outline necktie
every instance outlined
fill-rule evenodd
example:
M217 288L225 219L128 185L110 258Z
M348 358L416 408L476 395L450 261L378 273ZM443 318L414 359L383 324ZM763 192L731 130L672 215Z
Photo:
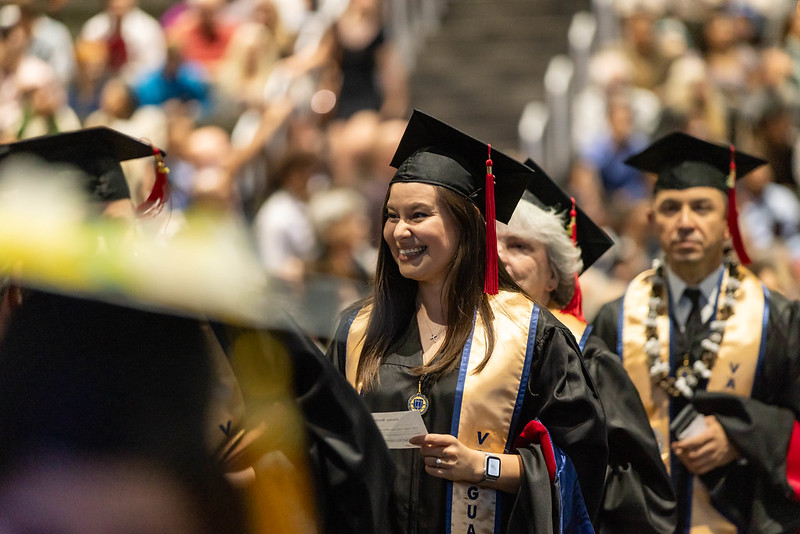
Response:
M108 60L109 66L116 73L127 61L127 51L125 42L122 36L122 31L121 27L122 21L119 17L115 19L112 31L107 40L109 56Z
M685 325L685 337L689 343L693 343L696 339L698 335L702 330L702 326L700 299L701 293L699 289L695 288L686 288L683 294L691 301L692 306Z

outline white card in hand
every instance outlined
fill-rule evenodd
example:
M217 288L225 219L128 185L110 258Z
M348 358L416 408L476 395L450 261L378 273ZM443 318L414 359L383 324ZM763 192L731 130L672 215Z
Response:
M387 444L388 448L393 449L412 448L417 447L409 443L409 439L416 436L424 435L428 433L420 413L416 411L400 411L396 412L388 412L372 413L373 417Z
M676 437L680 440L686 439L695 436L706 429L705 415L698 413L689 425L679 433Z

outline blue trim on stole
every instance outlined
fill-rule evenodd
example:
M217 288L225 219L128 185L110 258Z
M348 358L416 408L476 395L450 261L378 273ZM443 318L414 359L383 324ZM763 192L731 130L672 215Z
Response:
M347 351L347 341L349 338L351 328L354 321L358 314L361 310L361 307L353 312L351 317L347 321L347 327L346 332L344 337L345 349L344 360L345 358L345 365L346 367ZM360 388L357 392L359 396L363 398L363 393ZM334 339L334 343L336 342Z
M463 349L457 384L455 392L453 411L453 415L450 432L453 437L458 435L461 408L463 397L465 380L467 375L468 366L474 332L475 322L477 315L477 308L473 316L473 323L469 338ZM446 487L447 494L446 511L446 534L451 534L451 523L449 519L452 514L452 481L448 481Z
M345 343L349 336L350 330L352 326L352 324L354 320L360 311L361 307L353 312L351 317L347 320L347 328L345 338Z
M539 315L540 313L540 307L534 303L529 324L528 338L526 344L526 349L525 360L521 379L514 411L509 429L509 433L504 450L505 453L509 453L515 437L513 434L518 423L527 388L532 360ZM494 532L499 533L501 528L502 510L502 500L499 491L496 501Z
M587 325L581 338L579 342L579 348L581 352L582 353L583 353L585 345L591 332L593 328L593 326L591 325Z
M514 411L505 448L505 453L509 453L515 437L512 434L517 425L520 416L528 382L532 360L539 315L540 311L540 307L534 303L531 314L526 350L525 360L520 384Z
M767 327L769 319L770 290L763 284L761 283L764 295L764 310L762 322L762 334L756 369L754 375L753 386L755 386L756 381L760 375L764 358L765 358L767 337ZM752 396L752 387L750 393Z
M623 339L624 317L625 296L627 292L627 288L621 299L617 322L618 327L617 330L617 341L616 352L621 362L624 360L623 351Z

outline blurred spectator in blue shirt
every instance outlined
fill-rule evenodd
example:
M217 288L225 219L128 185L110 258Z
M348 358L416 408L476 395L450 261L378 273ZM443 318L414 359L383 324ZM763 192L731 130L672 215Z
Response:
M167 50L167 59L163 67L144 76L133 88L140 105L161 105L171 100L178 100L182 102L196 102L202 115L212 112L212 105L210 85L206 72L200 65L185 61L178 47L170 45Z
M618 198L623 201L638 201L648 197L650 189L647 181L641 172L625 164L624 161L630 156L644 149L649 143L647 136L634 130L632 109L624 91L612 91L607 100L607 113L609 132L601 135L583 151L582 157L585 163L597 173L607 198Z

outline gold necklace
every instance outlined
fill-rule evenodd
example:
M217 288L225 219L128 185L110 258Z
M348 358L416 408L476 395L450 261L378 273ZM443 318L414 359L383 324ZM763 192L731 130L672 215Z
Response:
M447 325L443 325L438 331L434 333L430 325L433 321L429 318L426 310L425 315L426 320L424 322L429 334L429 340L434 342L438 340L440 335L447 329ZM421 304L417 304L417 310L418 312L422 310ZM418 322L419 320L419 313L418 315Z
M428 398L422 391L423 381L426 381L428 375L423 375L419 377L418 386L418 391L409 397L407 403L407 409L410 411L418 411L421 415L426 413L430 406L430 402ZM417 306L417 323L424 322L430 336L429 340L434 343L437 342L442 333L446 331L446 325L442 326L438 331L434 333L430 326L433 321L428 317L427 312L424 313L426 321L423 321L420 316L422 309L421 302ZM425 351L423 348L423 361ZM427 349L430 350L433 345Z

